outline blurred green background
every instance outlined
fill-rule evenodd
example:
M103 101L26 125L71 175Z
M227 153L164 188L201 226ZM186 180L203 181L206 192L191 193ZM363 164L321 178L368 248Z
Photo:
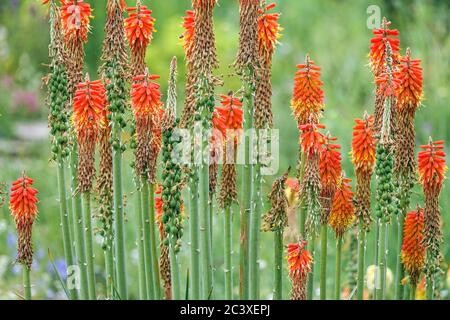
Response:
M449 62L450 48L450 9L448 0L394 0L390 1L362 0L275 0L281 13L280 22L284 28L273 63L273 102L276 128L280 128L280 169L277 176L289 166L297 166L298 132L289 107L296 63L302 63L307 52L321 68L326 96L326 109L323 121L332 134L337 137L342 145L344 169L351 178L354 174L348 155L354 117L361 117L365 110L373 112L373 80L367 61L371 31L366 24L369 15L366 11L369 5L379 5L382 16L386 16L400 32L402 52L410 46L414 57L422 59L424 71L425 99L416 119L417 145L425 143L428 137L450 141L450 132L447 124L450 119L449 96L450 74ZM65 298L49 260L46 250L50 250L61 273L65 270L59 224L55 165L49 161L49 144L46 121L45 91L41 79L47 71L49 38L47 8L37 0L1 0L0 8L0 180L9 184L24 170L35 179L40 199L40 216L34 228L35 262L33 269L33 293L36 297L52 299ZM179 38L182 33L182 17L190 5L188 0L168 0L162 1L142 0L153 10L157 31L148 50L147 63L152 73L161 74L162 93L165 93L170 59L175 54L178 58L180 71L178 92L180 97L179 110L183 100L184 77L183 52ZM234 60L238 43L238 0L220 0L215 13L215 28L218 51L221 66L218 72L224 78L224 87L217 89L218 94L240 89L240 83L230 67ZM5 204L0 210L0 299L15 299L20 288L20 267L13 265L16 242L14 225ZM91 33L86 48L86 70L95 78L101 52L106 0L87 0L94 8ZM131 170L124 170L127 196L127 224L128 274L133 298L137 295L137 258ZM223 298L222 216L219 212L214 219L213 245L215 272L215 298ZM272 298L272 234L263 234L261 256L261 298ZM450 224L448 182L441 200L445 239L444 249L446 261L450 261ZM330 293L334 282L334 237L330 231L328 274ZM238 229L239 217L235 213L234 260L235 292L237 297ZM183 283L187 272L189 245L188 232L185 232L182 275ZM103 254L97 245L97 280L100 287L103 282ZM392 232L390 242L389 268L394 270L396 233ZM367 264L371 264L373 255L373 231L369 237ZM421 189L416 187L412 203L422 203ZM290 287L286 271L283 297L288 297ZM267 177L264 187L266 195L274 177ZM132 156L127 153L125 167Z

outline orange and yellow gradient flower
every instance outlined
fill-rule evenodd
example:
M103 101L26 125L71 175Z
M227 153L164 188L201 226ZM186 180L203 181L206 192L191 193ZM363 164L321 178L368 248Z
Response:
M66 43L74 43L78 41L85 43L87 42L87 35L90 29L89 21L92 16L92 10L89 3L87 3L83 0L61 0L61 14L62 26L65 38Z
M421 208L417 208L417 210L407 213L404 223L404 233L401 254L402 263L410 276L411 282L415 285L418 283L422 270L425 265L425 259L426 249L423 242L424 236L424 210Z
M442 187L445 178L445 174L448 169L445 162L445 158L446 154L443 150L444 148L444 141L432 141L430 138L430 143L427 145L422 145L421 148L424 151L419 152L418 157L419 181L423 186L425 193L439 193Z
M263 8L259 9L258 26L258 42L259 56L264 60L265 64L270 64L272 59L273 54L276 46L281 35L280 33L282 30L278 22L280 15L279 13L269 13L269 11L275 8L277 4L273 3Z
M153 32L155 32L154 23L155 25L155 19L151 15L152 11L148 9L146 5L140 5L139 1L136 7L131 7L127 8L128 14L129 12L129 17L125 19L125 30L126 36L128 40L131 51L135 53L142 50L145 50L152 40L153 38Z
M353 203L353 194L351 184L350 186L351 179L341 177L337 185L337 189L334 196L329 220L329 224L335 232L337 238L342 237L346 231L350 228L356 218L355 213L355 209Z
M293 244L294 243L288 244L287 253L287 259L288 263L289 275L292 283L291 300L306 300L306 286L308 275L312 270L312 265L313 259L310 253L306 249L306 241L301 241L301 242Z
M374 37L371 40L370 52L369 56L371 69L375 76L378 76L385 71L386 61L386 48L388 43L390 44L392 51L392 55L395 61L398 57L400 48L399 31L395 29L394 30L388 29L391 23L384 18L383 21L382 27L378 29L374 29L373 32Z

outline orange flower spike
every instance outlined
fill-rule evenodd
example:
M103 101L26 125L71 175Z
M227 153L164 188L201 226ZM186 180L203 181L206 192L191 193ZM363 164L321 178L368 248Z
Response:
M154 80L159 79L159 75L151 75L145 74L133 78L133 83L131 91L131 98L133 111L136 117L138 118L142 116L152 115L158 118L162 104L161 99L160 85L153 81Z
M74 98L73 109L73 118L76 130L77 130L79 139L83 139L88 135L97 133L100 127L104 125L106 104L106 91L100 80L92 81L87 77L86 81L81 83L76 86L76 90Z
M315 65L313 61L307 55L305 64L296 65L298 70L295 75L294 83L293 96L291 103L295 117L300 125L306 123L312 116L316 121L324 107L324 92L322 89L323 83L320 79L321 74L320 71L321 69Z
M328 135L324 139L323 149L320 154L320 159L319 164L322 187L329 188L335 188L339 181L341 177L341 173L342 169L341 162L342 159L340 150L341 146L334 143L337 139Z
M184 32L182 36L182 40L184 51L185 49L185 54L188 60L192 55L193 45L194 36L195 28L194 30L195 24L195 15L194 11L190 10L188 10L187 12L186 10L186 15L183 19L183 26Z
M353 193L351 185L350 186L351 179L345 178L341 178L337 185L337 189L333 199L332 206L330 214L329 222L330 226L334 229L337 237L342 237L344 233L352 224L356 217L355 214L355 209L353 203Z
M390 30L389 27L392 23L383 18L383 23L382 28L373 30L373 35L375 36L371 39L370 54L370 63L373 73L377 76L383 72L386 61L386 48L388 42L391 46L394 60L398 57L400 48L400 40L397 38L399 34L399 30Z
M220 131L223 137L227 137L227 130L238 130L242 129L243 125L243 114L242 103L239 99L234 97L232 93L228 95L221 95L221 106L217 106L213 114L213 124L214 128Z
M394 72L394 76L397 82L396 92L397 100L397 104L400 110L409 109L414 112L420 104L423 97L423 84L422 67L420 66L421 60L411 60L411 50L408 48L405 56L400 59L400 63L398 66L398 70Z
M448 169L446 165L445 158L446 154L443 150L444 146L444 141L434 141L434 142L430 139L429 145L424 145L420 147L423 151L419 152L418 157L418 161L419 181L423 186L425 192L432 192L439 193L443 184L445 178L445 174Z
M355 125L353 128L352 151L351 153L352 161L355 166L356 170L367 171L365 172L371 173L375 164L376 156L376 140L374 136L374 117L371 115L365 115L364 119L355 119Z
M404 224L404 234L401 254L401 258L406 270L407 270L414 282L417 283L421 272L425 264L425 257L426 249L424 243L423 244L425 223L424 218L424 210L421 208L416 209L418 210L407 213Z
M11 214L14 219L18 229L28 224L32 224L36 217L38 212L37 207L38 198L36 196L38 192L35 188L31 187L34 183L34 180L24 175L12 183L9 207L11 211Z
M287 256L289 272L290 276L305 276L311 272L311 268L313 259L309 252L305 249L307 242L302 240L300 243L292 244L288 244L287 252Z
M393 77L388 74L384 73L380 74L382 75L375 77L375 81L377 88L377 95L380 95L386 97L395 96L397 89L399 86L399 82L397 78Z
M260 57L264 57L265 61L269 63L274 52L275 46L278 42L278 39L281 37L280 32L283 30L280 26L278 22L280 15L279 13L269 13L267 12L276 7L276 3L272 3L264 8L259 9L258 26L258 43L259 53Z
M66 0L61 2L61 13L62 27L64 32L65 38L66 43L70 43L79 40L84 43L87 42L87 35L90 29L89 20L92 14L92 10L89 4L84 2L84 0Z
M141 5L139 1L137 7L131 7L127 8L128 14L129 12L129 17L125 19L124 23L125 25L125 32L131 49L134 53L140 49L145 48L149 45L153 38L153 32L155 32L154 23L155 25L155 19L151 16L152 12L151 10L147 9L147 6Z
M316 155L320 154L321 149L326 139L324 135L317 130L320 129L325 129L325 125L319 124L310 123L304 125L298 126L302 133L300 137L302 150L308 157L316 154Z

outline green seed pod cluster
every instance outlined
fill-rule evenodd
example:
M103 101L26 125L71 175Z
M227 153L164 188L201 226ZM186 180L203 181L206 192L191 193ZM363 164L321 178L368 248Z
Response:
M378 185L377 186L377 198L375 211L377 219L384 219L384 222L389 222L391 215L398 213L398 201L396 197L396 190L393 178L393 169L394 161L392 152L389 147L380 143L377 147L376 154L376 164L375 171L377 178Z
M183 205L181 191L183 174L181 165L175 162L172 156L172 151L181 140L181 138L177 138L173 133L175 127L170 127L165 130L162 135L163 139L162 154L163 165L162 178L162 189L163 211L162 221L164 225L164 230L167 236L163 243L168 246L170 242L175 243L174 250L175 254L179 252L181 245L181 238L183 235L183 220L181 214ZM178 121L177 119L174 126L178 125Z
M124 152L126 148L124 144L121 144L120 135L119 136L120 131L126 127L125 115L127 102L126 98L126 84L124 75L117 63L114 60L106 62L106 70L105 74L107 81L106 86L108 106L108 119L112 126L111 143L114 151Z
M59 154L60 154L62 158L66 158L69 154L68 145L69 140L68 137L69 125L68 116L66 110L69 97L67 86L68 82L67 74L63 65L58 63L56 63L52 66L48 84L48 90L49 94L48 98L48 102L50 110L49 117L50 132L53 138L52 141L52 149L53 158L55 161Z

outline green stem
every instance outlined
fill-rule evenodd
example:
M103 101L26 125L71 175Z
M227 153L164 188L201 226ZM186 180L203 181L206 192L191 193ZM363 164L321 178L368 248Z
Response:
M125 254L124 216L122 186L122 153L119 146L119 150L113 149L113 179L114 201L114 212L115 238L115 259L116 265L117 289L121 300L128 300L126 263ZM119 131L118 124L113 124L114 128L114 135L117 139L119 136Z
M299 219L298 221L299 225L298 229L300 238L305 239L306 237L305 232L306 214L306 210L304 200L302 196L299 202ZM302 183L305 171L306 155L300 150L299 152L301 153L300 158L301 160L299 174L299 180L300 184Z
M136 208L138 224L137 237L138 256L139 260L138 268L139 288L139 298L142 300L153 299L153 290L148 290L147 283L147 278L145 265L146 265L145 261L144 240L144 230L143 232L144 225L143 220L144 222L142 203L141 187L136 191Z
M321 227L321 243L320 274L320 300L326 300L326 281L327 255L327 224L322 224Z
M231 210L231 206L227 206L224 210L224 252L225 250L224 259L224 265L225 287L225 300L233 300L232 283L232 223Z
M341 278L342 258L342 241L343 241L342 237L338 237L336 240L336 257L335 278L335 300L340 300L341 298Z
M274 283L275 281L273 300L282 300L282 275L283 253L283 234L282 230L278 230L274 232L274 247L275 251L274 252Z
M83 196L83 211L84 229L84 233L86 249L87 275L88 273L88 292L90 300L96 300L95 279L95 265L94 261L95 257L93 249L92 229L91 220L91 209L90 192L84 192L82 196Z
M404 285L402 285L402 280L404 277L405 271L403 265L401 261L401 253L403 241L403 235L404 223L405 215L404 217L404 211L399 213L398 218L398 230L397 235L398 233L397 252L396 270L395 285L395 296L397 300L402 300L403 297Z
M311 272L308 276L307 289L307 300L313 300L314 292L314 276L315 262L314 264L315 258L315 236L312 236L307 246L310 253L312 257L312 261L313 261L311 268Z
M434 280L433 275L428 272L428 273L426 276L426 299L429 300L433 300L434 298L434 288L433 290L434 284Z
M108 299L112 300L114 297L114 262L112 244L112 239L108 240L106 241L108 241L106 250L104 250L105 258L106 279L107 297Z
M416 294L417 284L411 284L410 289L410 300L416 300Z
M365 267L365 260L366 238L366 232L364 229L364 223L362 218L360 218L359 228L358 247L358 274L357 285L356 300L364 300L364 289Z
M77 170L78 160L77 145L74 144L71 151L70 161L71 179L72 204L72 208L75 224L74 223L75 247L77 263L79 269L80 287L80 297L83 301L89 299L88 286L87 261L84 233L84 225L82 213L81 195L76 191L78 183L77 177L78 173Z
M250 287L249 298L253 300L259 299L259 292L258 288L259 276L259 264L258 260L259 256L259 245L261 218L261 166L258 162L254 167L254 179L252 200L254 209L250 217L249 252L249 282Z
M58 186L59 194L60 214L63 242L64 253L66 261L68 267L74 265L74 259L72 251L72 245L70 231L71 225L69 217L66 194L65 183L65 178L64 163L61 156L60 150L58 154L57 165ZM74 300L78 299L76 288L70 285L69 292L70 300Z
M201 206L200 223L200 239L201 249L200 253L203 277L203 286L202 299L211 299L213 287L212 280L212 271L213 271L211 259L211 247L209 215L208 205L209 193L209 168L207 164L202 164L200 171L200 202Z
M379 247L380 231L380 227L379 218L377 218L375 229L374 257L374 261L373 266L378 266L379 264ZM374 300L376 299L376 287L375 283L379 282L378 281L379 274L378 270L375 270L374 281L372 296L371 298Z
M26 300L30 300L32 299L31 290L30 271L30 268L26 267L28 266L23 265L23 281L24 295L24 299Z
M143 221L144 229L143 227L144 241L145 265L147 285L147 289L151 296L152 296L157 300L161 298L161 294L159 276L159 268L156 247L155 225L154 204L154 186L148 182L146 178L142 178L142 193Z
M379 259L379 263L377 272L379 277L379 284L375 282L376 292L376 300L384 300L385 296L385 288L386 272L385 274L386 266L386 230L388 226L381 218L380 231L380 235L379 254L378 252Z
M190 183L191 197L189 205L190 205L190 230L191 252L191 297L194 301L200 299L200 289L201 285L200 272L200 258L199 225L199 212L198 203L199 199L198 182L198 167L194 165L192 174L193 176Z
M175 237L171 235L170 237L172 238L170 245L169 251L170 255L170 263L172 282L171 280L172 290L172 299L175 300L181 300L181 288L179 273L179 266L178 257L174 249L176 245L176 241Z

